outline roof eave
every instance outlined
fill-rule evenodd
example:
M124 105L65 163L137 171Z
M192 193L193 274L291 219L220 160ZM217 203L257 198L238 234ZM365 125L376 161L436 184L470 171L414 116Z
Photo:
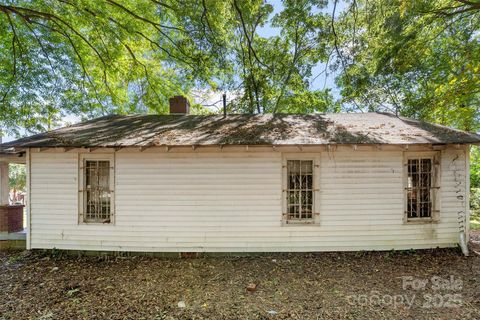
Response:
M350 146L396 146L406 148L413 146L421 147L422 146L444 146L471 145L480 146L480 141L476 142L460 142L424 142L402 143L355 143L351 142L345 143L317 143L307 144L303 143L281 144L276 143L266 144L165 144L143 145L41 145L43 144L36 145L12 147L2 150L0 145L0 154L16 154L24 152L28 149L66 149L70 150L75 149L88 149L92 148L99 149L111 149L134 148L153 148L157 147L182 148L188 148L217 147L221 148L226 147L244 147L248 146L253 147L317 147Z

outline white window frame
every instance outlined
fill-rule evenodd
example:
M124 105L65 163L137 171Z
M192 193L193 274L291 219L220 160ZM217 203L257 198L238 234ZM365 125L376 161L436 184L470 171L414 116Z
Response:
M308 153L284 153L282 156L282 205L282 226L317 225L320 223L319 197L320 161L320 154ZM288 184L287 169L287 160L309 160L313 162L313 186L312 184L313 192L313 219L295 220L289 220L287 210L288 210L287 195Z
M79 154L79 158L78 183L79 181L78 190L79 198L78 209L78 224L96 224L113 225L115 221L115 154L100 154L86 153L84 154ZM109 168L110 166L109 174L110 202L110 222L104 223L106 222L86 221L85 218L85 195L84 191L85 185L85 169L86 161L109 161Z
M440 221L441 195L441 151L424 151L418 152L408 151L403 154L403 185L404 195L403 199L404 207L404 214L403 218L404 224L434 223ZM432 199L431 216L427 217L409 218L407 210L408 208L408 191L407 193L408 185L408 159L431 159L432 163L432 177L431 197Z

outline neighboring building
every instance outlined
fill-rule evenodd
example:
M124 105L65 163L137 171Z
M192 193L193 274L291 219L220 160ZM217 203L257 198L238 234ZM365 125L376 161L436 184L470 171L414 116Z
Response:
M107 116L1 145L4 161L26 161L28 193L27 248L157 252L248 252L378 250L450 247L463 243L468 232L469 206L469 144L480 144L479 135L382 113L287 115L230 115L226 116L160 115ZM176 113L188 113L188 103L177 97L172 107Z

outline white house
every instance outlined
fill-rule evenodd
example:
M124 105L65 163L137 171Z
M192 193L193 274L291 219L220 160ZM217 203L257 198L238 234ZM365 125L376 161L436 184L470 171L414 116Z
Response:
M1 145L3 162L25 160L28 178L27 248L147 252L242 252L323 251L414 249L458 246L464 243L468 231L469 209L469 144L480 144L479 135L382 113L286 115L230 115L226 116L162 115L107 116ZM188 103L177 97L171 108L177 113L188 113Z

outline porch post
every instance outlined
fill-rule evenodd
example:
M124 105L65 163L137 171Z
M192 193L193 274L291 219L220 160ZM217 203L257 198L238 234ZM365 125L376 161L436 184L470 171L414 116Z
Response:
M0 206L7 206L9 203L9 169L8 162L0 161Z

